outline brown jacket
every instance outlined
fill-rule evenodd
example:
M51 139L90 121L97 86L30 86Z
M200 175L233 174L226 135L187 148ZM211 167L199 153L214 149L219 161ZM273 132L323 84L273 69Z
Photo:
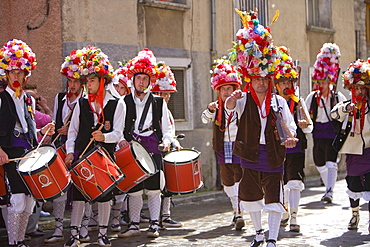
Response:
M238 133L236 138L235 145L233 153L243 159L253 162L257 162L259 155L259 148L261 125L258 109L256 104L248 92L246 105L241 117L239 121L239 126ZM281 145L280 140L277 139L275 134L277 131L275 124L273 124L274 117L272 109L267 117L267 122L265 130L265 136L267 153L269 165L270 168L276 168L282 165L285 159L286 150L285 146Z

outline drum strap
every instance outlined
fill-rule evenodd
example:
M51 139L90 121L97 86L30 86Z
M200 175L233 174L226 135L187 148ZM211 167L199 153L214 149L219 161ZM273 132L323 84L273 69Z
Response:
M142 133L146 131L148 130L144 130L143 132L143 127L146 117L148 113L149 107L153 100L153 96L154 95L150 94L144 107L144 109L139 123L138 128L139 132Z

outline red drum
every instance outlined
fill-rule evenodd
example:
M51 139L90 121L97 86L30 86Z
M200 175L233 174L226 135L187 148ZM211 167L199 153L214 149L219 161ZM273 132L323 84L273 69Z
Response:
M18 171L32 194L36 200L41 201L53 200L65 193L71 184L71 179L70 174L65 165L64 162L53 146L45 144L40 146L38 149L34 148L26 152L22 157L27 158L20 161L18 165Z
M143 181L156 173L157 171L155 164L151 156L146 149L146 148L136 141L132 141L130 144L119 150L115 154L116 158L116 162L126 177L122 182L117 185L117 188L125 192L129 191L132 188Z
M65 144L63 145L58 148L57 149L58 154L61 158L63 161L64 163L66 156L66 149Z
M73 182L76 187L84 196L87 200L93 203L97 201L113 190L116 186L125 176L118 167L112 159L106 153L105 149L101 147L96 147L91 150L82 157L72 164L71 169L71 175Z
M172 151L165 155L163 159L164 166L164 170L166 182L166 189L170 192L174 193L183 194L194 192L199 189L203 186L201 171L201 165L199 161L200 152L192 149L183 149L179 151Z

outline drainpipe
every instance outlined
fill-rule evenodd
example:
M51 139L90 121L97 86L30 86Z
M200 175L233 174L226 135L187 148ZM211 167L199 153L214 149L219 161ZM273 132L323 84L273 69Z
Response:
M215 58L217 52L216 49L216 11L215 0L211 0L211 55L212 63Z

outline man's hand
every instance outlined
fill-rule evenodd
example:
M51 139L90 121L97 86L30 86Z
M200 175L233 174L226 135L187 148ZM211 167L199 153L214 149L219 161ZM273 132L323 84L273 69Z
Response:
M356 108L356 104L352 103L348 104L347 104L345 108L346 112L351 112Z
M62 135L67 135L68 133L68 126L62 126L61 128L57 129L57 132Z
M287 138L285 142L282 144L285 145L286 148L294 148L296 146L296 142L300 141L296 138Z
M243 98L242 91L238 89L239 90L235 90L226 100L226 108L231 109L235 108L236 104L236 101L242 98Z
M104 142L105 138L103 134L100 130L95 130L97 131L92 132L92 136L95 140L100 142Z
M2 149L1 147L0 149L0 165L1 165L5 164L9 162L8 156Z
M47 135L54 135L55 133L55 124L52 122L53 123L49 123L43 127L42 127L40 131L42 135L45 135L47 131Z
M71 166L69 165L73 162L74 158L74 154L72 153L68 153L66 156L65 160L65 164L69 167Z
M302 129L304 129L308 127L309 125L306 120L298 120L298 126Z
M127 140L123 140L119 142L118 145L120 149L121 149L127 146L128 144L129 146L129 142L125 141Z
M208 106L208 110L213 113L215 112L218 107L218 104L215 102L211 102Z

